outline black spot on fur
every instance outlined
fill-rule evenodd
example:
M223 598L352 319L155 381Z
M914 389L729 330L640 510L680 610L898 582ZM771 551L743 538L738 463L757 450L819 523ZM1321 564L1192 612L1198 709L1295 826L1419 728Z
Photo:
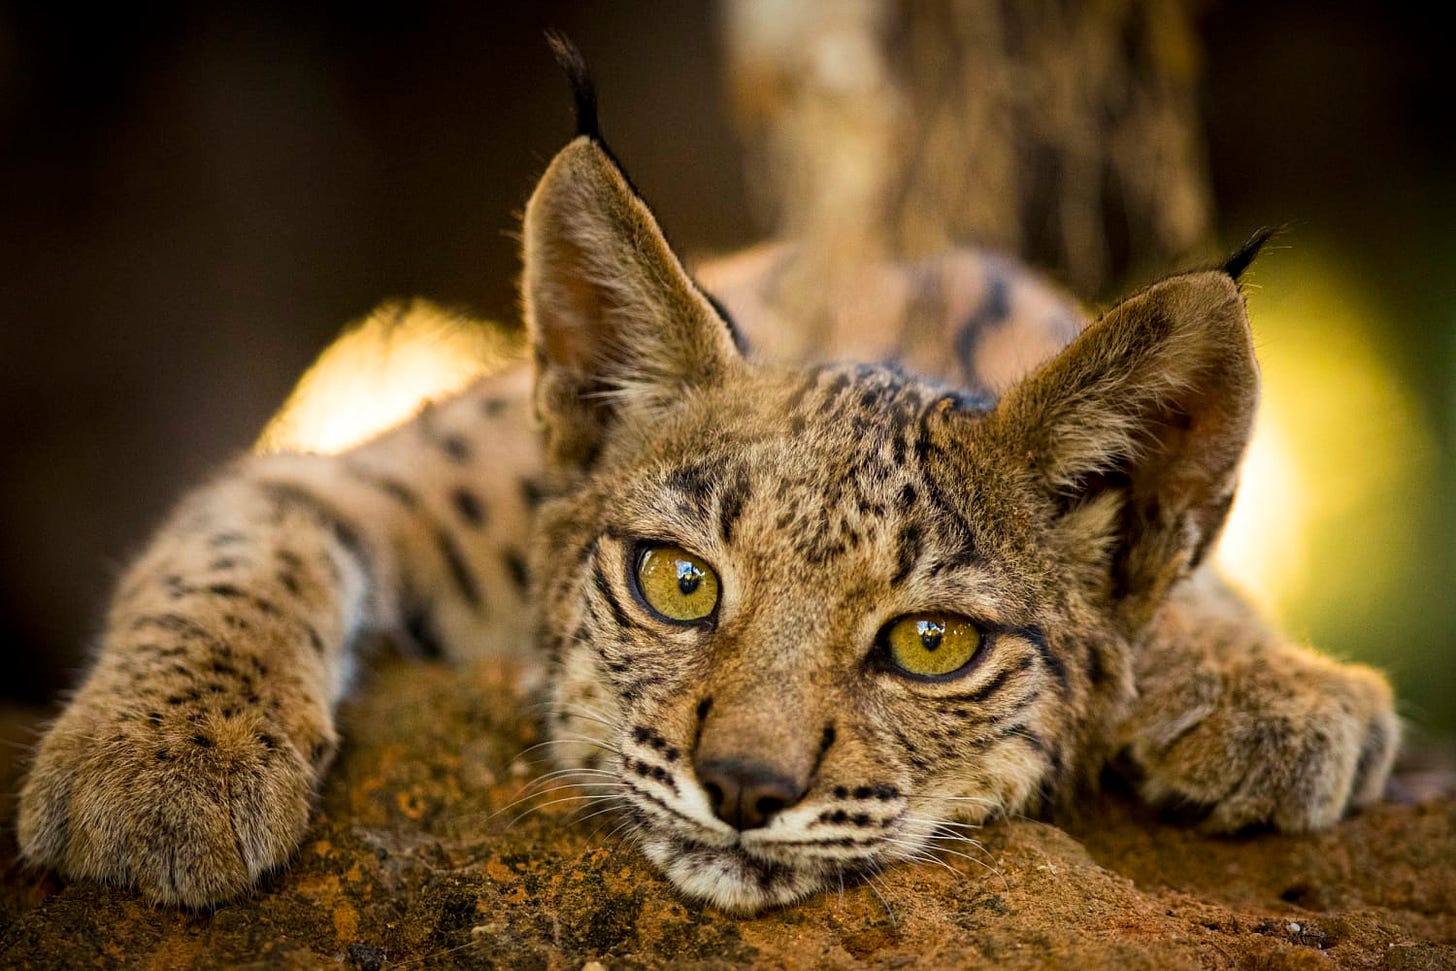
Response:
M592 577L595 588L600 596L605 602L618 626L627 629L634 629L638 626L626 613L621 605L602 571L599 563L594 563Z
M192 742L199 747L204 748L212 748L214 744L213 740L208 736L199 732L192 737Z
M523 500L528 509L534 509L539 506L545 497L541 485L533 479L523 478L520 482L520 489Z
M1087 653L1085 672L1089 683L1095 688L1099 687L1106 683L1109 677L1104 656L1100 645L1093 643L1087 645Z
M210 644L221 644L205 628L188 618L175 614L145 615L132 623L132 631L138 631L149 628L156 628L180 636Z
M987 273L987 292L982 302L958 328L954 340L956 354L961 366L963 378L969 383L974 380L976 353L977 346L985 330L989 327L1005 319L1010 313L1010 285L1003 273L988 266Z
M446 566L456 590L462 599L473 608L481 608L483 601L480 586L454 538L447 532L442 529L435 532L435 544Z
M719 523L720 533L725 544L732 541L733 531L745 505L751 495L752 487L745 470L739 469L731 481L723 490L719 500Z
M918 525L911 523L902 527L897 540L896 571L890 581L892 586L897 586L907 578L921 555L923 536Z
M1027 665L1023 665L1018 668L1004 669L999 672L974 692L945 697L943 701L949 703L973 705L983 704L1005 687L1011 677L1024 671Z
M452 435L441 440L441 446L450 460L458 464L468 463L471 458L471 450L469 444L462 436Z
M525 593L529 587L529 579L527 563L521 551L513 547L507 547L501 555L507 571L513 583L520 592Z
M296 486L272 483L262 486L262 491L279 509L290 508L304 512L327 529L339 545L356 563L366 576L372 578L374 571L372 559L362 537L362 532L353 521L339 513L331 504L308 491Z
M434 627L433 619L427 605L416 605L405 614L404 627L415 647L424 657L435 659L442 658L445 653Z
M707 716L711 709L714 700L709 696L701 700L696 709L696 723L692 749L695 753L699 747Z
M680 494L700 517L706 517L708 510L708 500L715 483L721 476L721 470L710 463L697 462L678 467L668 474L665 485Z
M325 652L325 645L321 637L315 628L311 625L305 622L300 622L311 648L317 655L322 656Z
M1024 627L1011 631L1010 633L1025 640L1033 646L1048 671L1056 678L1061 694L1065 697L1070 693L1070 687L1067 670L1061 658L1050 649L1042 632L1036 627Z
M452 492L451 499L452 504L462 520L472 527L478 529L484 525L486 517L485 508L481 500L472 492L462 487L456 489Z
M418 494L406 484L390 476L377 474L347 463L345 469L351 478L376 490L390 497L407 509L414 510L421 506Z
M821 740L810 773L810 779L817 777L825 757L836 740L837 733L833 724L827 724L821 734Z

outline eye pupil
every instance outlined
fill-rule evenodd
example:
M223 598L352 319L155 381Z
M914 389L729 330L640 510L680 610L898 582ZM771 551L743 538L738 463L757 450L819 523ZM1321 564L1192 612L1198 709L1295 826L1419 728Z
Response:
M702 582L703 572L690 562L680 560L676 563L677 583L679 591L684 595L691 595L697 591Z
M940 648L944 637L945 628L943 623L922 620L917 623L918 632L923 649L928 652L933 652Z

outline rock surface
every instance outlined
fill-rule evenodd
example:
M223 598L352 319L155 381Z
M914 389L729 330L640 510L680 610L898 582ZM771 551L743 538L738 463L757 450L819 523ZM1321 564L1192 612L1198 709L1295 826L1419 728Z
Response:
M347 744L322 795L320 811L293 864L245 899L199 914L154 907L130 891L67 881L19 867L10 826L0 891L0 967L115 966L403 967L506 966L514 968L651 967L939 967L1175 969L1456 968L1456 800L1378 806L1321 836L1211 839L1168 825L1114 795L1102 796L1061 827L1021 819L985 827L978 835L983 847L966 858L944 851L942 864L901 865L875 881L753 919L736 919L679 899L632 847L612 837L610 817L551 792L510 809L537 770L518 756L538 739L511 669L497 663L456 670L388 661L341 714ZM14 793L17 767L11 767L2 792ZM11 717L0 733L16 738L18 721Z

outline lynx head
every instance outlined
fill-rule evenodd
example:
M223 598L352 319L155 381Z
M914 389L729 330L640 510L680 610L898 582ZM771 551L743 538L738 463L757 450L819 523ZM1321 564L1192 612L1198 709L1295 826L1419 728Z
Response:
M1195 273L1167 279L1113 308L1058 357L998 401L937 386L882 365L787 369L746 358L729 321L692 282L647 208L590 126L552 160L526 211L524 301L537 363L536 399L556 495L541 507L532 554L541 635L554 665L549 726L564 764L593 771L628 817L643 850L684 893L741 913L783 903L896 860L921 856L947 823L1026 809L1064 792L1095 758L1099 730L1130 693L1129 652L1171 585L1196 566L1221 526L1250 427L1258 382L1240 294L1229 273Z

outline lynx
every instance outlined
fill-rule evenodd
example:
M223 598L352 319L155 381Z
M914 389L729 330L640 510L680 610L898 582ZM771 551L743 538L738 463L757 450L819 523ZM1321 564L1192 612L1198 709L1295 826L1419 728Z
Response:
M691 277L599 134L594 94L578 56L564 53L577 90L579 134L553 158L525 210L523 298L530 356L421 411L414 419L342 454L248 454L184 500L118 584L95 665L39 746L22 795L18 834L27 859L76 876L136 886L158 901L200 907L237 895L290 857L308 826L311 798L337 744L333 715L362 635L381 631L452 659L494 651L541 659L549 688L547 723L561 765L611 783L644 852L684 894L742 914L785 903L923 852L942 825L1035 811L1068 800L1115 763L1147 802L1175 806L1212 832L1319 829L1380 796L1399 738L1390 689L1376 671L1331 661L1274 633L1214 575L1208 560L1231 502L1257 402L1258 375L1239 278L1259 239L1221 268L1170 276L1084 324L1064 298L1008 262L967 250L909 267L868 267L889 297L878 328L831 326L827 344L793 360L773 355L787 326L773 281L792 249L765 250L716 270L721 304ZM408 304L381 312L405 320L428 312Z

